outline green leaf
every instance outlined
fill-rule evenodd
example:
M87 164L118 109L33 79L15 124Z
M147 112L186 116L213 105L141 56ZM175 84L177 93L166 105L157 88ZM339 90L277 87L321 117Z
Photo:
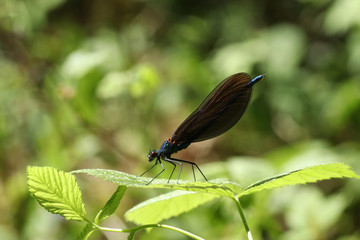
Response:
M112 214L113 214L120 203L121 200L127 188L128 187L123 186L119 186L105 205L96 217L95 219L95 223L98 224L99 224L107 218Z
M177 215L187 212L195 208L200 205L212 200L221 196L212 194L191 192L187 191L171 191L173 192L166 193L143 202L136 206L126 212L125 217L128 221L134 222L140 225L147 224L158 223L164 220Z
M131 232L128 236L128 240L130 240L134 239L135 233L136 232Z
M329 163L305 168L283 174L260 181L251 185L244 190L237 184L224 179L213 179L208 182L197 182L181 181L181 179L177 185L176 180L172 180L168 184L166 179L155 179L152 184L146 185L152 178L140 177L113 170L95 169L86 169L74 171L73 173L84 173L104 179L117 184L129 187L142 188L153 188L172 189L203 193L209 193L233 198L234 196L239 197L267 189L291 185L308 183L333 178L341 178L345 177L350 178L360 178L360 176L353 172L350 167L342 163Z
M356 178L360 179L360 176L353 172L349 166L345 164L341 163L329 163L315 166L308 167L283 174L260 181L249 186L236 196L239 197L237 198L247 195L260 191L267 189L269 189L292 185L310 183L328 179L333 178Z
M81 233L76 237L76 240L87 240L90 236L96 229L93 227L92 223L88 223L83 229Z
M207 182L199 182L179 181L178 185L175 180L171 180L170 183L167 183L167 179L155 179L151 184L147 185L151 178L143 177L132 175L126 173L113 170L97 169L83 169L81 170L74 171L71 173L84 173L121 185L129 187L142 188L153 188L172 189L190 191L208 193L230 197L234 197L235 194L240 192L243 189L237 184L224 179L213 179Z
M84 221L85 211L80 190L75 178L72 174L63 172L51 167L27 167L28 177L28 187L30 192L43 207L50 212L55 214L59 214L68 220Z

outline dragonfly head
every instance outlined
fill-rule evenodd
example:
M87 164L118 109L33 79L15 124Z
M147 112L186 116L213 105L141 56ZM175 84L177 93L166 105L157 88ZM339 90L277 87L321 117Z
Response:
M148 155L149 162L153 161L154 159L158 157L158 152L155 150L151 150Z

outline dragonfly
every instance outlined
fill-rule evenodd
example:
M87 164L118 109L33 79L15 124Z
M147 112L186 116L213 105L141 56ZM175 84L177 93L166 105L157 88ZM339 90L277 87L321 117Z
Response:
M244 113L249 102L252 90L252 86L264 78L265 74L251 79L250 75L246 73L238 73L230 76L217 85L207 97L203 101L198 108L191 113L178 127L173 134L171 138L167 139L162 145L159 150L151 150L148 155L149 162L156 162L140 176L142 176L160 163L162 170L146 184L148 185L165 171L163 161L174 165L167 183L169 182L177 166L181 166L178 174L177 183L178 183L184 163L192 166L194 181L196 181L194 168L195 166L207 182L207 179L196 163L190 161L178 159L171 157L171 155L187 148L191 143L204 141L218 136L224 133L234 126L240 119Z

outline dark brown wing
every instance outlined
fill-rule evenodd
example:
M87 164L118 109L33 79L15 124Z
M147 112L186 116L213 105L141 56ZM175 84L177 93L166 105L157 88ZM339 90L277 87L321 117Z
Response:
M246 85L252 80L249 75L245 73L238 73L227 78L223 81L210 93L196 110L188 116L176 130L170 140L178 144L189 144L192 142L197 142L206 140L220 135L228 130L236 124L243 114L248 104L251 93L251 87Z

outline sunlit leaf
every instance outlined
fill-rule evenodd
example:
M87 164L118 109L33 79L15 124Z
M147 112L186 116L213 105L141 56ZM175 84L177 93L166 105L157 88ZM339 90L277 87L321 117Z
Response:
M345 164L341 163L331 163L327 164L323 164L315 166L308 167L283 174L260 181L251 185L245 189L239 194L236 196L239 197L251 194L262 190L275 188L292 185L310 183L333 178L356 178L360 179L360 176L353 172L349 166Z
M43 207L50 212L55 214L59 214L68 220L84 221L85 211L80 190L75 178L72 174L63 172L51 167L27 167L28 177L28 187L30 192Z
M95 221L96 224L99 224L112 214L114 213L120 202L127 188L128 187L123 186L119 186L105 205L99 213L96 218Z
M143 177L132 175L126 173L113 170L97 169L83 169L81 170L74 171L71 173L84 173L121 185L129 187L142 188L156 188L171 189L191 191L198 192L209 193L231 197L232 197L243 189L237 184L224 179L213 179L207 182L199 182L179 181L178 185L175 180L171 180L170 183L167 183L167 179L155 179L151 184L147 185L151 178Z
M76 237L76 240L87 240L90 236L92 233L93 232L96 230L91 223L88 223L83 229L81 233Z
M212 194L191 192L185 191L173 191L153 198L143 202L126 212L125 217L128 221L134 222L140 225L143 224L158 223L164 220L169 218L189 211L199 206L220 196Z

